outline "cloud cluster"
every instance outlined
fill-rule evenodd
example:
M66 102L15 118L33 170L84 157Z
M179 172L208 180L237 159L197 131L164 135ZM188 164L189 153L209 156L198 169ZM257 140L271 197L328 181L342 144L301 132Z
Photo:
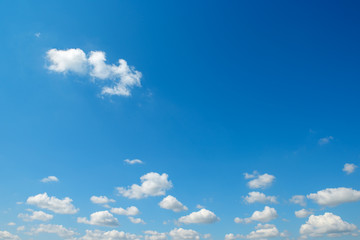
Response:
M263 193L257 192L252 192L248 193L248 196L245 196L244 199L246 202L251 204L254 203L258 202L261 203L277 203L277 198L274 196L267 196Z
M72 204L72 200L68 197L67 197L63 199L59 199L53 196L49 197L46 192L45 193L36 195L37 196L31 196L27 199L26 203L32 205L34 205L38 207L43 209L47 209L56 213L63 214L74 214L78 212L78 208L77 210Z
M46 53L47 59L49 63L48 69L52 71L65 74L70 72L82 75L88 75L94 79L101 80L102 86L101 95L107 95L130 96L132 87L140 87L142 74L134 69L134 67L130 67L125 60L121 59L118 60L118 65L110 65L106 63L106 57L104 52L100 51L91 51L87 56L83 50L78 48L74 49L69 49L65 50L51 49Z
M185 206L179 201L174 197L170 195L169 195L163 199L159 204L160 207L166 209L171 210L175 212L185 211L189 209Z
M179 223L190 224L209 224L214 223L220 220L214 213L206 209L202 209L196 212L193 212L186 216L180 217L178 221Z
M338 188L329 188L319 191L316 193L312 193L308 195L307 196L308 199L312 199L313 200L318 204L324 206L336 206L340 204L351 202L360 201L360 191L349 188L340 187Z
M252 180L248 182L248 187L252 189L256 189L261 188L263 189L268 187L272 185L273 181L275 180L275 176L266 173L262 175L261 175L256 171L254 171L253 174L244 173L245 179L252 179Z
M263 211L255 211L252 215L251 217L243 219L236 217L234 220L235 223L249 223L253 221L268 222L278 217L277 211L273 208L266 206L265 207Z
M102 226L113 227L119 226L119 222L118 221L110 212L106 211L97 211L99 212L92 213L90 216L90 220L89 220L84 217L79 217L77 220L78 223L82 223L92 225Z

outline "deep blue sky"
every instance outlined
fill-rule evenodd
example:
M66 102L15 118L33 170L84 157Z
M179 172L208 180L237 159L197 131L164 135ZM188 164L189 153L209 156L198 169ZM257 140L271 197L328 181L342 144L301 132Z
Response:
M180 225L184 228L197 230L200 234L211 233L214 239L223 239L225 234L230 233L245 235L254 230L255 223L237 225L232 219L249 217L256 210L264 210L264 204L245 204L242 198L250 191L242 174L256 170L261 174L269 173L277 178L270 188L254 190L278 197L279 204L272 204L279 216L273 223L280 231L289 230L292 239L299 236L299 227L308 220L294 217L294 211L303 208L288 201L294 195L305 195L325 189L342 187L360 189L359 171L347 175L341 170L346 162L359 165L360 155L360 93L360 70L359 66L360 46L360 3L356 1L93 1L25 1L15 0L0 2L1 53L0 58L0 192L0 231L8 231L25 239L46 239L46 235L29 236L23 232L16 231L16 227L24 225L28 231L42 222L24 222L16 216L27 208L40 209L25 204L27 198L45 192L58 198L70 197L80 211L74 215L58 215L48 224L61 224L84 235L85 229L112 229L104 227L88 226L76 222L77 217L88 217L91 213L105 209L90 202L89 197L105 195L116 200L115 207L137 206L141 211L140 217L148 224L139 226L131 223L125 218L118 217L121 225L117 230L140 234L145 230L168 232L177 226L172 223L163 225L163 221L171 221L195 211L198 203L218 215L220 221L210 225ZM72 73L58 74L47 69L46 53L51 48L62 49L80 48L86 53L93 51L105 51L108 64L116 63L119 58L124 59L142 73L141 87L132 89L131 97L111 96L99 97L99 87L91 78ZM171 194L190 209L187 213L175 213L157 207L161 197L133 200L117 195L115 187L139 184L139 178L149 172L167 173L174 186L167 194ZM313 209L316 216L331 212L360 227L359 202L345 203L336 207L321 207L309 200L306 209ZM61 180L57 183L43 184L40 179L53 175ZM145 164L128 166L123 159L142 159ZM319 138L333 137L328 144L319 145ZM7 226L8 222L15 222L17 226Z

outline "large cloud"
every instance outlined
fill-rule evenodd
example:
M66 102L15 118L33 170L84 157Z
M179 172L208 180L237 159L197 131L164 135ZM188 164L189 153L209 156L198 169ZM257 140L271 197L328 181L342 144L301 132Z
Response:
M179 201L174 197L170 195L169 195L163 199L159 204L160 207L162 208L171 210L175 212L185 211L189 209L185 206Z
M275 196L267 196L263 193L257 192L249 192L247 197L246 195L244 198L244 200L248 203L257 203L255 202L264 203L268 203L266 202L273 203L277 203L277 200Z
M78 223L83 223L93 225L101 226L114 227L119 226L119 222L118 221L112 214L107 211L101 211L93 213L90 216L90 220L88 220L84 217L79 217L77 220Z
M46 224L41 224L37 227L33 227L30 232L31 235L42 233L52 233L57 235L62 238L69 239L67 238L72 238L73 236L79 234L72 230L70 230L61 225L54 225L50 224L44 225Z
M68 197L65 198L61 200L53 196L51 197L48 196L46 192L42 194L37 194L39 195L29 197L26 202L27 204L34 205L40 208L50 210L56 213L63 214L74 214L78 212L78 208L77 210L72 204L72 200Z
M336 206L340 204L345 203L351 202L360 201L360 191L355 190L351 188L348 188L341 187L337 188L329 188L319 191L316 193L312 193L308 195L307 194L307 198L314 200L317 204L324 206Z
M125 209L123 208L112 208L110 211L115 214L121 215L132 216L138 215L140 212L138 208L134 206L131 206Z
M132 234L121 231L114 230L110 231L90 230L86 230L86 232L85 236L81 237L80 240L139 240L142 238L141 237L134 234Z
M300 234L305 236L316 237L326 236L331 237L337 237L352 234L357 234L353 231L357 230L357 227L353 224L351 224L342 220L341 217L337 216L332 213L327 212L323 215L315 216L316 215L311 215L306 223L301 226L300 230Z
M11 232L5 231L0 231L0 239L7 240L20 240L20 237L16 235L9 233Z
M142 74L134 69L135 68L129 66L125 60L121 59L118 60L118 65L110 65L106 63L106 57L104 52L100 51L90 51L88 58L82 49L76 48L78 49L70 49L64 50L52 49L47 52L47 58L50 64L48 67L49 70L60 73L66 73L71 72L84 75L87 74L93 78L96 79L102 80L103 85L101 93L104 95L114 95L131 96L131 89L136 86L140 87L141 83L140 81ZM108 84L104 84L105 80Z
M275 179L275 176L266 173L262 175L261 175L256 171L254 171L253 174L244 173L245 179L254 179L248 182L249 189L250 188L255 189L262 188L266 188L270 186L272 186L271 185Z
M188 224L210 224L216 222L220 220L214 213L206 209L202 209L197 212L193 212L186 216L181 217L178 221L181 223Z
M195 231L190 229L176 228L172 230L171 230L169 234L172 238L174 240L198 240L200 239L200 235L199 233Z
M165 195L166 191L172 188L172 183L168 179L168 175L164 173L160 175L160 174L154 172L150 172L140 177L140 179L142 183L141 185L134 184L130 187L126 189L127 188L119 187L117 188L118 192L125 197L127 197L133 199L139 199L151 196L158 196Z
M25 214L21 213L17 216L25 221L32 221L36 220L41 221L48 221L52 219L53 219L53 215L45 213L46 212L40 211L36 211L28 210L32 212L32 214Z
M253 221L268 222L278 217L277 211L273 208L266 206L265 207L263 211L255 211L252 215L251 217L243 219L237 217L233 220L237 223L249 223Z

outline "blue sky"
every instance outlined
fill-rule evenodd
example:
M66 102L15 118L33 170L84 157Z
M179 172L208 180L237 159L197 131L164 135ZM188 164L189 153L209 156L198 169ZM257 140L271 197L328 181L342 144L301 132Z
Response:
M0 86L0 239L46 239L107 240L264 239L356 239L360 233L360 172L360 119L359 106L360 4L356 1L140 1L26 1L15 0L0 2L1 53L0 58L1 77Z

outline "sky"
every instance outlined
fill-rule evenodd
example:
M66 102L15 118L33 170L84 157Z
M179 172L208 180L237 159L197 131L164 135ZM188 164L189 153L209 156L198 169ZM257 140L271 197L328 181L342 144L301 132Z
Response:
M149 1L127 0L91 1L44 1L6 0L0 2L1 55L0 62L0 239L13 240L142 240L329 239L358 239L360 235L360 125L360 70L359 66L360 46L360 3L356 1L281 1L239 0L217 1Z

